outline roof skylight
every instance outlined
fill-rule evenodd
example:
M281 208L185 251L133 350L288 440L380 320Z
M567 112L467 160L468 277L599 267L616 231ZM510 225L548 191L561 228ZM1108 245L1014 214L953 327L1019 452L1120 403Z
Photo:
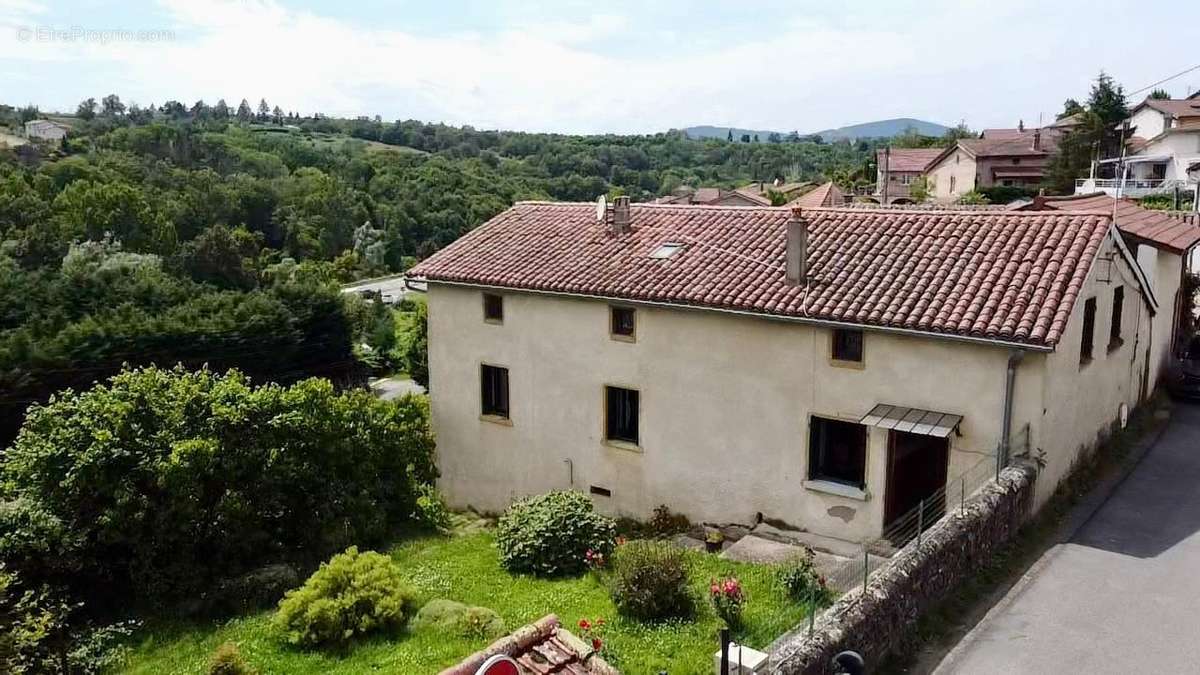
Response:
M667 259L672 257L684 248L684 245L680 243L668 242L662 244L657 248L651 252L650 257L656 259Z

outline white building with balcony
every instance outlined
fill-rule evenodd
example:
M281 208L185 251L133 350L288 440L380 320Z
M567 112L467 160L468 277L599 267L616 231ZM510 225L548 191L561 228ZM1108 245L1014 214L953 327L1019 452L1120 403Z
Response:
M1128 123L1131 136L1126 144L1126 156L1103 159L1094 163L1089 178L1077 180L1076 195L1103 192L1116 196L1137 197L1172 192L1176 187L1195 192L1200 174L1200 91L1186 99L1147 99L1132 110Z

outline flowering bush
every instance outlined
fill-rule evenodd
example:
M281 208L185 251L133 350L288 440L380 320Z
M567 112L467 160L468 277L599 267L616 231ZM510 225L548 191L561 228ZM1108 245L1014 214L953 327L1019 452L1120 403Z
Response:
M594 550L589 548L585 553L585 562L590 571L596 572L601 571L606 565L606 558L603 552Z
M806 549L804 554L781 566L778 571L778 579L787 591L789 597L798 602L815 602L819 604L826 604L832 600L832 592L827 586L825 577L817 572L814 561L815 555L811 549Z
M709 593L710 599L717 614L727 625L734 626L739 624L746 597L740 581L735 577L729 577L719 580L714 579L710 584Z
M693 594L688 584L688 567L686 558L681 550L667 542L642 540L630 542L616 548L611 563L612 569L608 579L610 594L618 610L622 615L642 621L655 621L673 618L691 618L694 608Z
M605 623L603 618L598 617L593 620L589 620L585 618L580 619L578 623L581 638L592 647L593 652L600 655L602 658L605 657L604 646L605 644L601 636L602 630Z

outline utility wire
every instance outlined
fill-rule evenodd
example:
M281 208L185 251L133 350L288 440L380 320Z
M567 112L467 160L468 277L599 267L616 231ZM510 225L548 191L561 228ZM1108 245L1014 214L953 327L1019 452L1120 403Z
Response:
M1187 69L1139 89L1131 92L1127 95L1131 96L1153 88L1181 76L1200 69L1200 63Z

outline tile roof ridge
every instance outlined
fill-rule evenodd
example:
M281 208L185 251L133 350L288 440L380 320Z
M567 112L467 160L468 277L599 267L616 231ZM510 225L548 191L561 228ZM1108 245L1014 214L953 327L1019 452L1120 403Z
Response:
M631 202L631 207L644 207L658 209L703 210L750 210L771 211L786 210L787 206L696 204L658 203L651 201L644 202ZM555 206L568 206L572 207L583 206L595 208L597 202L591 201L565 201L543 200L518 200L512 205Z

